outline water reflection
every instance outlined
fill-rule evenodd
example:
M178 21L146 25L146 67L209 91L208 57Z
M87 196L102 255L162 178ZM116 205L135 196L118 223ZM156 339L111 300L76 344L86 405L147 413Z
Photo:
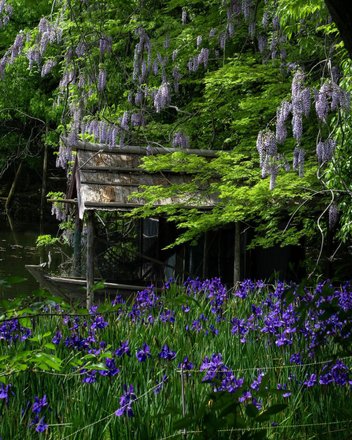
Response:
M9 222L6 217L0 218L0 279L10 276L22 277L27 279L22 283L14 285L10 288L0 288L0 298L11 297L21 294L29 294L38 289L38 284L26 270L25 267L26 264L38 264L40 261L40 256L38 251L35 246L36 239L39 234L39 224L17 223Z

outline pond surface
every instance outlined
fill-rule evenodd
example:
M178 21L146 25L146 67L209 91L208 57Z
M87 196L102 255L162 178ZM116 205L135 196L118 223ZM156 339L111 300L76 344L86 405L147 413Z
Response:
M39 252L34 245L39 234L39 223L34 224L22 223L11 224L3 216L0 220L0 281L7 277L22 277L27 279L21 283L12 285L10 288L0 286L0 298L7 298L16 296L19 294L31 294L39 288L38 284L25 268L25 264L39 264L40 260Z

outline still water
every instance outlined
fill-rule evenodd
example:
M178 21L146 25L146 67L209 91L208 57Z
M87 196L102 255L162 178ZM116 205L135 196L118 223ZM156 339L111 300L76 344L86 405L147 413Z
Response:
M0 298L6 298L15 296L19 294L30 294L39 288L38 284L26 270L25 267L26 264L38 264L40 260L39 253L35 246L36 239L39 234L39 224L33 224L19 223L10 225L6 218L0 218L0 281L7 277L23 277L27 279L24 282L14 285L10 288L0 286Z

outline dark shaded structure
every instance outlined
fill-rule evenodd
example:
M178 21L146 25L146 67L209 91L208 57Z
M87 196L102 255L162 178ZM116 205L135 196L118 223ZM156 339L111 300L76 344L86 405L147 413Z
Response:
M352 58L352 2L344 0L325 0L325 2L334 22L335 22L339 30L342 39L349 54L350 58Z
M76 285L82 284L78 279L85 280L88 308L92 302L94 295L94 284L98 278L118 286L129 286L131 290L138 290L142 286L152 283L158 286L171 277L182 281L189 276L205 278L218 276L229 286L235 285L239 280L247 277L266 278L275 271L282 277L292 278L287 268L302 254L296 249L284 249L276 248L266 251L257 250L246 252L248 233L241 230L239 223L235 223L204 233L195 245L187 244L168 249L169 245L175 241L179 233L176 225L163 216L143 219L134 219L126 217L125 213L145 205L142 195L138 196L142 186L152 186L156 185L165 187L192 182L195 177L195 173L177 172L165 169L154 172L146 172L140 166L146 154L163 155L181 151L185 153L204 157L210 161L217 157L218 152L206 150L185 150L157 148L148 149L135 146L111 149L104 145L79 142L75 149L75 160L69 183L66 199L59 201L64 204L74 217L75 225L73 244L74 251L72 268L70 274ZM209 192L209 186L188 194L183 191L181 196L174 195L158 201L158 205L176 205L185 209L211 210L218 202L217 194Z

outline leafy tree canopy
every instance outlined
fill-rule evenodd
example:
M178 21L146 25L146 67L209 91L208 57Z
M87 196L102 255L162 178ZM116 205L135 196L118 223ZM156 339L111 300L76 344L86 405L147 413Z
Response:
M220 151L218 157L211 162L181 154L147 157L143 165L148 171L167 168L195 173L194 183L186 186L165 188L145 187L146 207L133 213L136 217L163 214L178 224L183 233L178 241L194 240L204 231L237 221L256 231L251 245L269 246L299 243L303 236L316 240L317 230L324 234L328 227L330 212L330 226L343 240L349 238L351 221L350 194L349 125L350 60L328 11L323 1L283 0L225 0L117 1L63 0L52 2L2 2L2 42L0 115L3 136L0 145L0 164L5 165L14 150L35 154L37 150L24 145L26 139L54 144L61 138L57 161L59 166L67 167L72 159L71 148L80 139L108 144L113 148L122 148L126 144L173 146L183 148L206 148ZM154 207L156 201L173 193L201 191L217 192L220 202L212 211L186 210L181 206ZM336 223L338 209L341 222Z

